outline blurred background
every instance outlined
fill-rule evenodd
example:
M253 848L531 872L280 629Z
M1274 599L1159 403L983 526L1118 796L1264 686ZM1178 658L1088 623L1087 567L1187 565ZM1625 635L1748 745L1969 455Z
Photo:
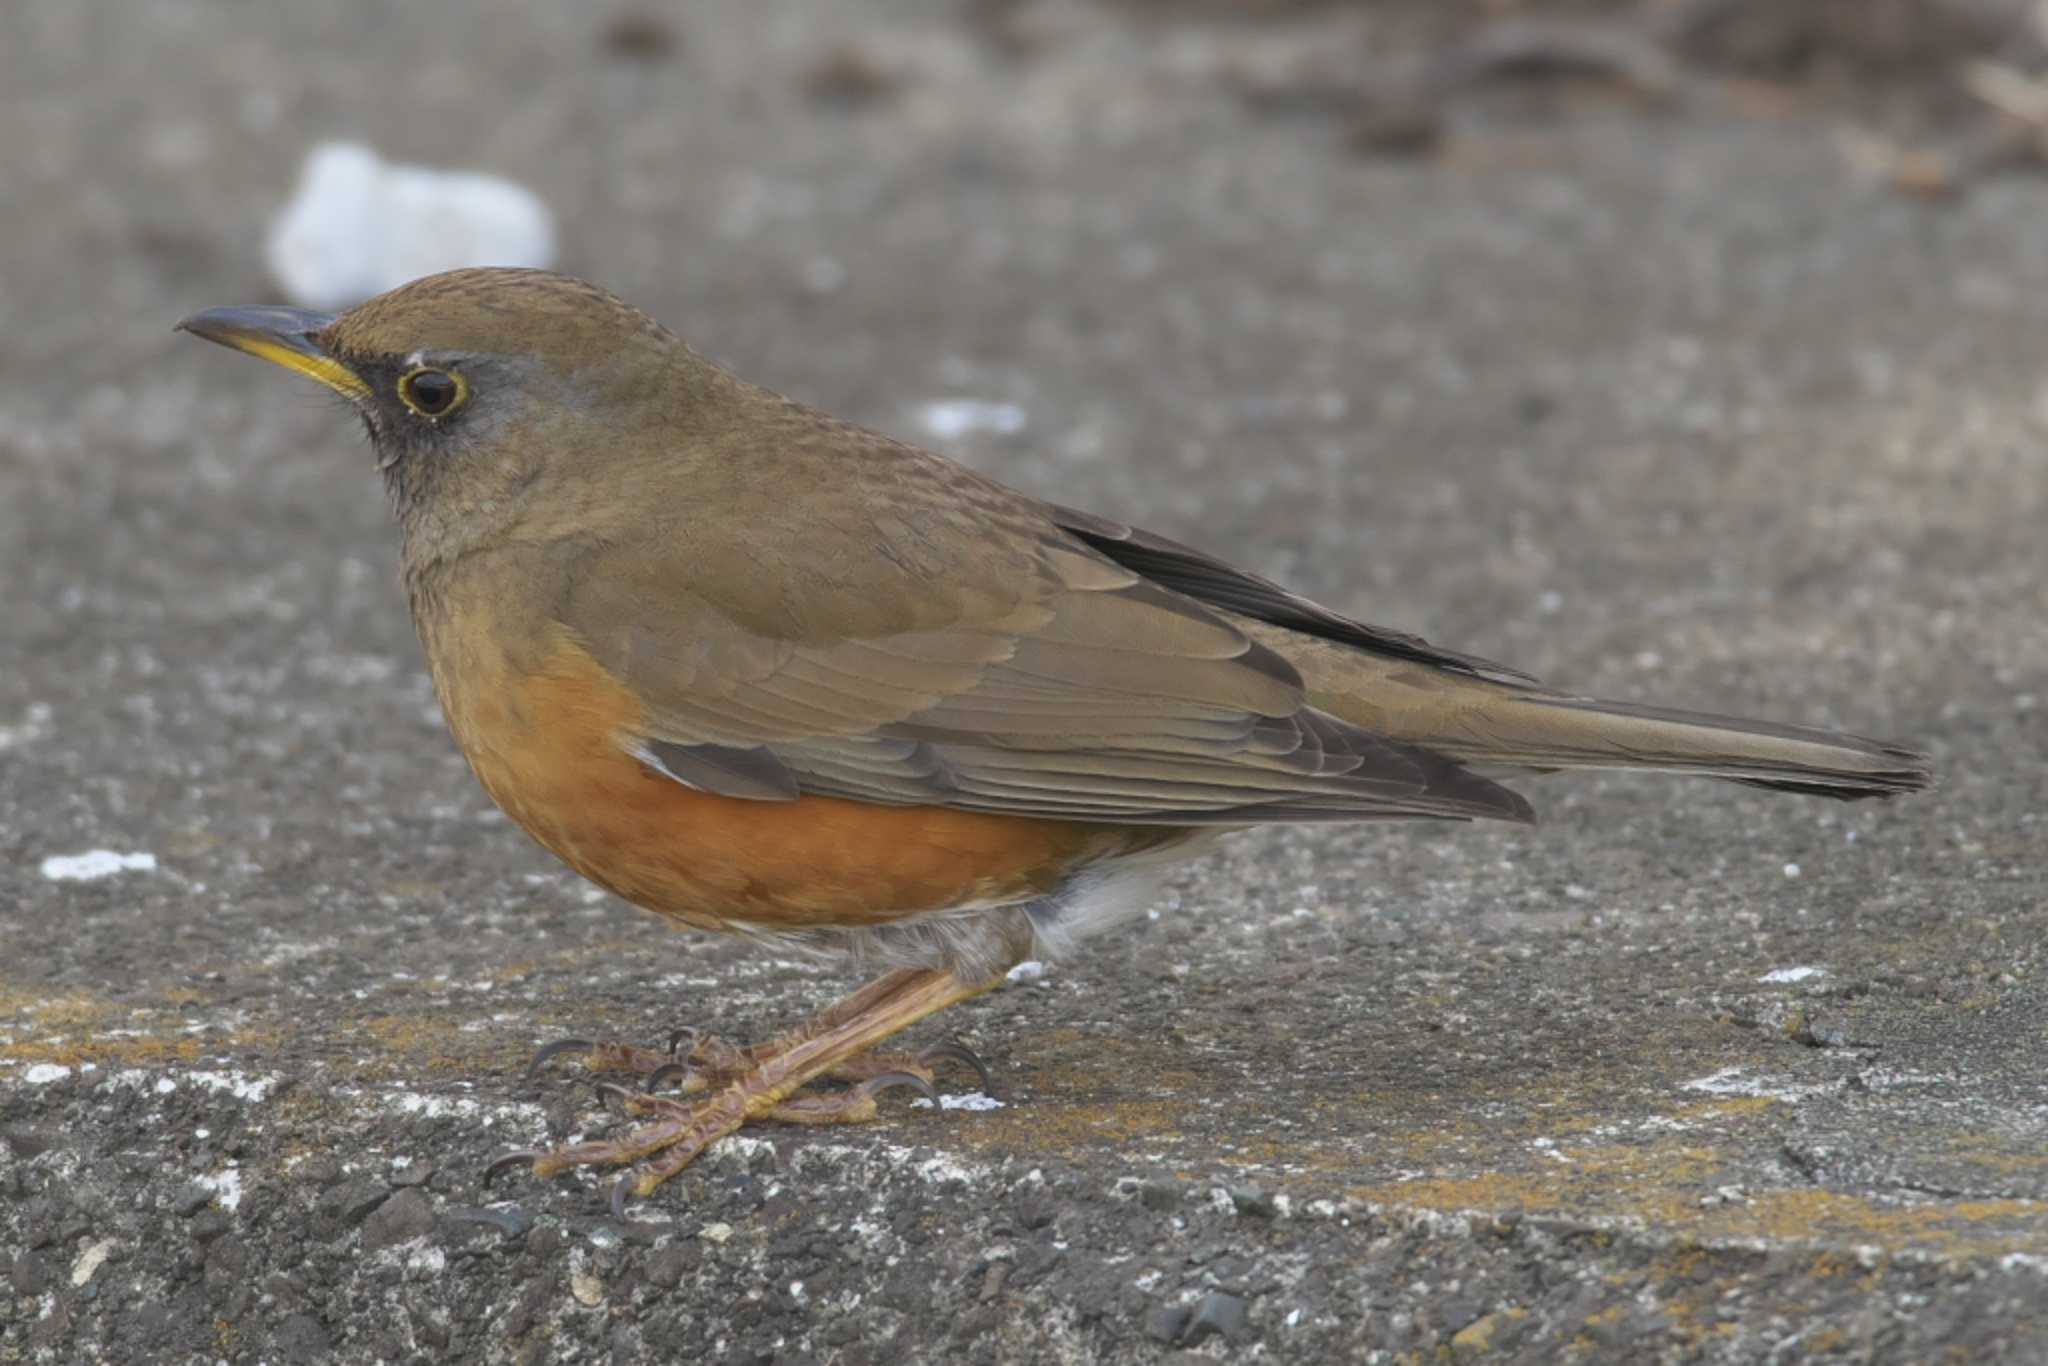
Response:
M1256 1340L1296 1360L1496 1341L1540 1355L1576 1341L1766 1352L1840 1290L1817 1261L1739 1262L1736 1245L1884 1248L1846 1342L1994 1357L2030 1332L2008 1255L2048 1255L2048 1098L2042 1080L2048 424L2048 5L2020 0L787 0L689 4L8 0L0 29L0 1090L14 1308L0 1342L134 1360L703 1355L1028 1359L1054 1335L1071 1361ZM1853 729L1927 744L1945 785L1931 797L1851 808L1617 775L1533 785L1546 829L1262 831L1181 880L1173 913L1038 983L973 1004L959 1024L1012 1086L1010 1109L847 1135L775 1137L806 1160L803 1200L744 1155L677 1180L672 1243L603 1241L601 1192L530 1186L485 1212L468 1176L501 1147L597 1124L567 1092L516 1083L532 1044L563 1033L768 1032L842 986L828 971L673 932L584 888L502 823L443 734L396 582L394 536L356 423L319 391L170 331L199 308L293 299L327 306L448 253L542 259L620 293L744 376L1051 496L1218 551L1352 614L1523 667L1562 687ZM1487 1242L1385 1211L1540 1213L1571 1229L1643 1228L1710 1248L1708 1280L1628 1244ZM1240 1223L1209 1182L1348 1204L1354 1223ZM936 1144L959 1177L887 1157ZM1196 1192L1135 1198L1131 1170ZM1939 1258L1970 1266L1924 1308ZM856 1336L823 1338L827 1302Z

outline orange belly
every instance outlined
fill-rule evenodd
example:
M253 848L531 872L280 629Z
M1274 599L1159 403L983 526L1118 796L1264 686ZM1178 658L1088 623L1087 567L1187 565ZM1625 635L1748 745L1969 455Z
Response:
M1125 831L922 806L887 807L821 796L779 802L737 799L694 791L642 765L622 747L643 722L640 702L581 648L565 640L551 648L542 668L522 673L479 652L433 662L444 713L471 766L496 803L528 833L586 878L643 907L713 930L732 920L768 929L872 925L920 912L1020 900L1052 890L1070 869L1128 843Z

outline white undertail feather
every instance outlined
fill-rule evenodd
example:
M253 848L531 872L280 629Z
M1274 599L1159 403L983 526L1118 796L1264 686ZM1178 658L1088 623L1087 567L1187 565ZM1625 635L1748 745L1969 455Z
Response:
M945 967L964 980L985 982L1024 960L1056 961L1070 957L1080 943L1134 919L1156 903L1161 886L1176 864L1207 852L1227 832L1212 828L1190 833L1190 837L1134 853L1111 856L1076 870L1061 888L1047 896L1009 904L977 905L912 915L872 926L787 929L726 921L729 930L782 950L813 956L850 959L868 970L907 967Z

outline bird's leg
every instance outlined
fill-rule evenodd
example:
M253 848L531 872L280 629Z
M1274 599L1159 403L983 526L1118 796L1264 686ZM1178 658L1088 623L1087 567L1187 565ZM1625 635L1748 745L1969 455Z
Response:
M884 976L821 1011L788 1036L743 1048L688 1026L672 1031L666 1053L621 1042L600 1043L578 1038L559 1040L538 1050L528 1066L527 1079L532 1080L552 1057L565 1052L579 1052L585 1070L643 1076L649 1092L670 1088L692 1095L732 1081L809 1035L856 1016L891 990L901 972ZM822 1074L822 1079L862 1083L899 1072L931 1084L935 1065L951 1061L975 1072L985 1094L992 1083L984 1063L963 1045L951 1041L935 1044L916 1054L871 1054L853 1057Z
M993 987L999 979L969 983L942 969L906 969L889 974L812 1018L789 1035L765 1047L740 1075L689 1100L621 1091L627 1113L654 1120L615 1139L561 1146L549 1152L512 1154L493 1166L531 1159L534 1175L546 1177L572 1166L655 1160L622 1178L612 1194L615 1214L629 1195L645 1196L699 1155L711 1143L750 1122L768 1119L820 1124L872 1118L875 1095L901 1079L906 1085L919 1078L886 1072L840 1095L794 1098L795 1092L927 1015Z
M672 1060L647 1075L644 1087L650 1094L671 1085L683 1094L694 1094L734 1080L800 1041L795 1034L740 1050L717 1038L701 1038L684 1061ZM861 1084L885 1077L905 1077L929 1087L935 1080L935 1068L951 1062L974 1073L983 1094L994 1095L991 1075L980 1057L957 1040L944 1040L913 1053L863 1053L850 1058L821 1073L817 1079Z

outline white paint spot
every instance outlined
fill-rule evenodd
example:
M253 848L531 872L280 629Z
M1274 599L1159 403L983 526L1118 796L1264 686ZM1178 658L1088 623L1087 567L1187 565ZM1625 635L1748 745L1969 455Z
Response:
M1828 975L1828 968L1814 965L1798 965L1770 970L1757 979L1761 983L1796 983Z
M295 195L271 226L265 257L274 278L293 302L312 308L339 310L424 275L464 266L550 266L556 254L553 213L532 191L509 180L474 172L453 172L384 162L371 147L354 143L325 143L314 147L305 160Z
M1755 1085L1740 1068L1726 1068L1702 1078L1694 1079L1683 1083L1683 1089L1713 1094L1732 1094L1755 1095Z
M87 1246L75 1261L71 1273L71 1282L74 1287L82 1287L91 1279L98 1269L107 1259L115 1246L114 1239L105 1239Z
M154 1088L158 1095L167 1095L176 1092L178 1088L177 1083L168 1077L158 1078Z
M29 1067L24 1074L23 1078L26 1083L32 1085L45 1085L69 1078L72 1074L72 1069L67 1066L51 1063L38 1063Z
M404 1114L436 1119L452 1116L460 1118L474 1118L483 1112L484 1107L474 1099L463 1097L430 1096L414 1092L403 1092L392 1098L397 1109Z
M196 1177L196 1183L213 1192L215 1200L223 1211L232 1212L238 1208L243 1192L241 1174L236 1168L226 1168L219 1172Z
M1004 1108L1005 1103L991 1096L981 1093L965 1094L945 1094L940 1097L942 1110L991 1111ZM932 1108L931 1101L922 1097L912 1100L911 1105L918 1108Z
M976 1181L982 1175L978 1170L945 1156L934 1156L913 1165L909 1168L918 1178L932 1184L943 1182L966 1184Z
M1783 865L1783 875L1788 879L1796 879L1800 877L1802 872L1801 866L1795 862L1788 862Z
M1682 1089L1718 1096L1737 1096L1795 1101L1830 1090L1825 1086L1776 1085L1748 1076L1743 1068L1726 1068L1704 1077L1682 1083Z
M934 436L941 439L957 439L968 434L984 432L999 435L1016 435L1026 427L1026 415L1022 407L1014 403L972 399L948 399L929 402L922 407L920 416L924 426Z
M1881 1093L1909 1086L1934 1086L1950 1084L1954 1079L1946 1075L1880 1066L1865 1067L1860 1073L1867 1088L1871 1091Z
M155 871L158 865L154 854L146 852L123 854L96 848L77 855L52 856L41 860L40 869L43 876L54 881L86 881L95 880L126 871Z
M213 1091L231 1094L234 1098L254 1103L263 1101L278 1081L275 1077L250 1077L238 1071L194 1071L184 1075L190 1082Z
M1006 980L1014 983L1036 981L1044 977L1047 970L1044 962L1037 960L1025 960L1012 967L1006 974Z

